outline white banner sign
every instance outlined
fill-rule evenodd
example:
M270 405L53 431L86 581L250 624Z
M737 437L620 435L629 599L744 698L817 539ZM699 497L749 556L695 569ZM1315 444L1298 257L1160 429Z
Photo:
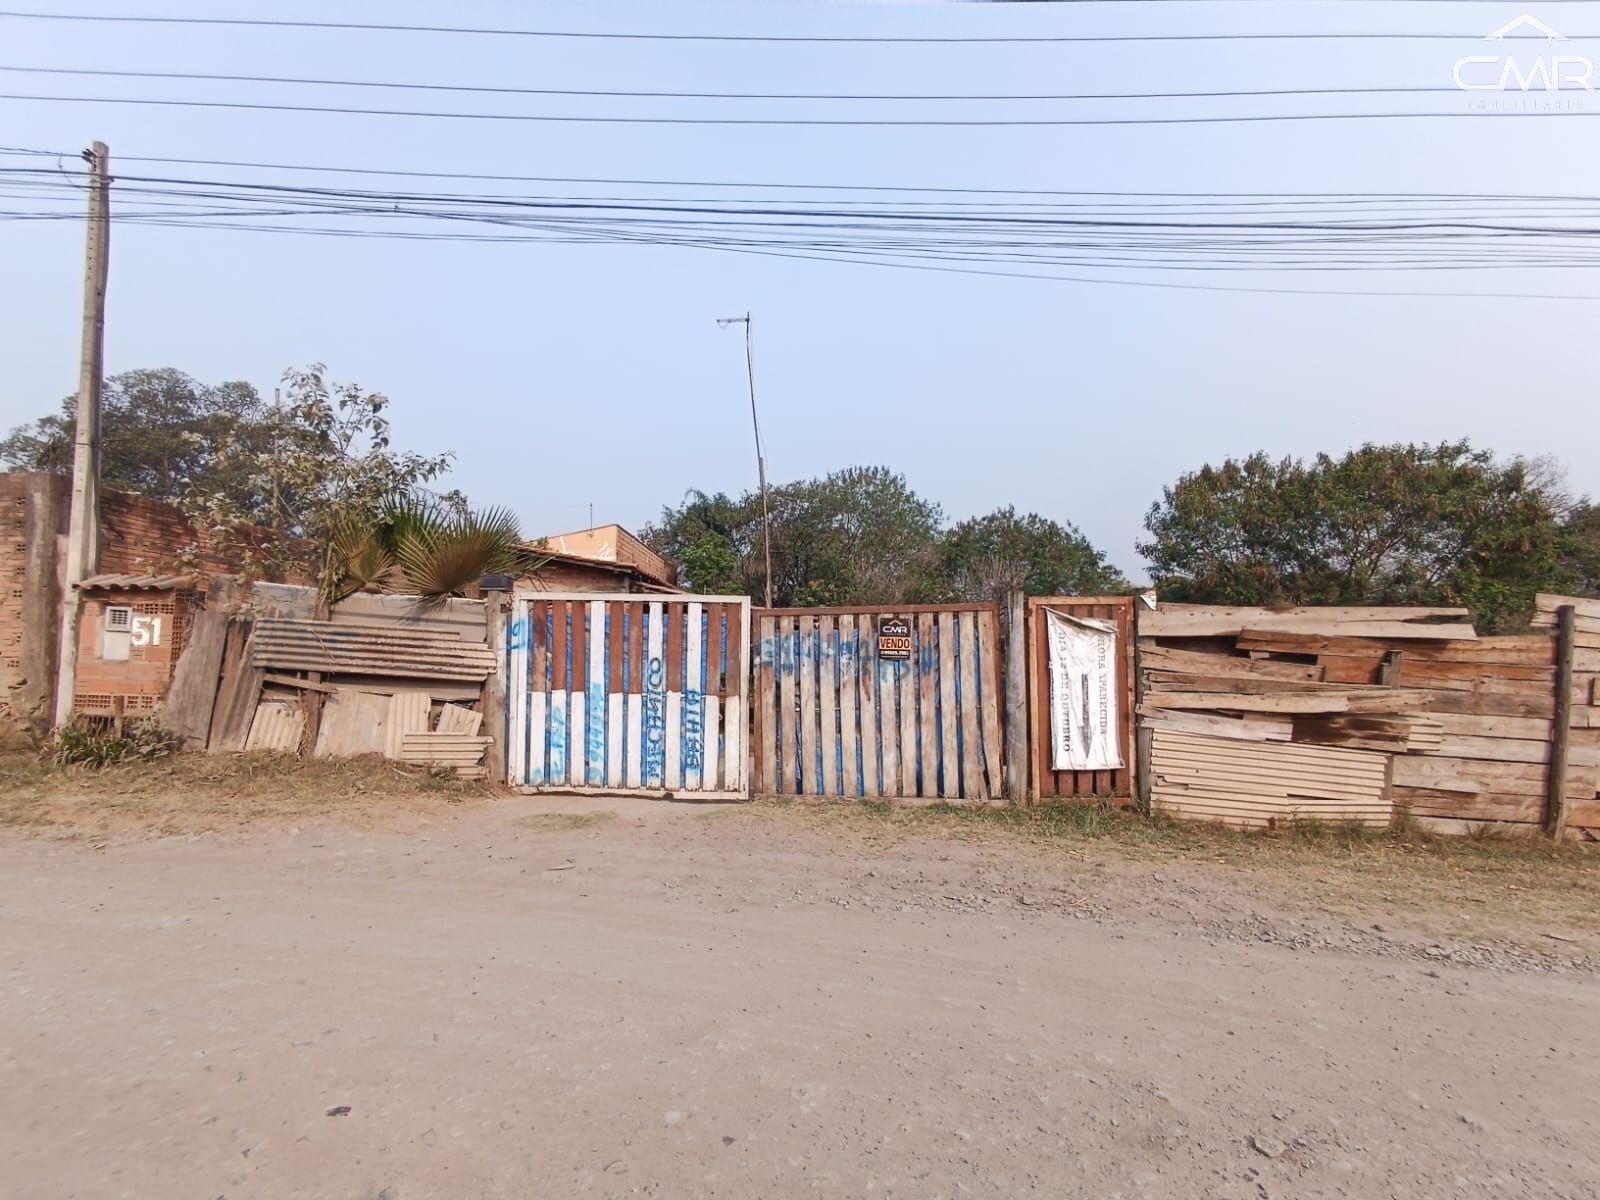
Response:
M1053 769L1057 771L1091 771L1120 769L1125 765L1119 745L1119 707L1116 626L1110 621L1072 617L1047 609Z

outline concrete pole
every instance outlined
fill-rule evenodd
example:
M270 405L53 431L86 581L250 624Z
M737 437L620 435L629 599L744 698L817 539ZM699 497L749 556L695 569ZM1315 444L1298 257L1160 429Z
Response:
M55 727L65 725L73 712L81 596L76 584L98 572L100 560L100 480L101 396L103 377L103 351L109 244L109 153L106 144L97 141L85 155L91 166L87 231L83 323L65 579L55 698Z

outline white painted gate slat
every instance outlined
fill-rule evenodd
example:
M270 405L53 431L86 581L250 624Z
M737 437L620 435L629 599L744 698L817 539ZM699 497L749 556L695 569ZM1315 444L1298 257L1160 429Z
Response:
M704 655L704 639L702 629L704 610L700 602L690 602L686 607L686 638L684 682L682 692L680 734L684 758L683 787L687 790L702 790L704 744L702 667Z
M606 624L607 604L603 601L592 601L589 606L589 644L586 667L587 677L585 688L585 715L586 727L584 784L597 788L606 785L606 689L608 685Z

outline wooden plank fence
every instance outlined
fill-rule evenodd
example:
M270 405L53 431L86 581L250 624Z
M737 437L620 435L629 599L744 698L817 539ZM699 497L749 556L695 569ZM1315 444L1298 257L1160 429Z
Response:
M752 689L755 786L759 793L860 798L995 800L1003 796L1002 690L998 607L989 605L756 610L755 678ZM908 620L913 640L910 661L879 660L877 624L885 616Z

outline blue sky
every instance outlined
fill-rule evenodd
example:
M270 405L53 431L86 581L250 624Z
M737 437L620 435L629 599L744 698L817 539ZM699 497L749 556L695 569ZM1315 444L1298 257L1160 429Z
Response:
M1600 492L1594 333L1600 301L1239 294L963 276L660 247L472 245L306 239L252 233L122 227L113 235L107 370L174 365L206 380L248 379L268 393L288 365L323 360L334 375L389 393L400 445L458 453L454 482L479 502L512 505L530 535L611 519L637 527L692 487L736 491L754 484L741 343L716 318L754 312L757 380L771 475L783 481L860 463L888 463L955 519L1009 504L1075 523L1129 571L1144 511L1178 473L1230 454L1339 451L1363 441L1469 439L1505 454L1557 454L1577 491ZM1365 85L1449 86L1451 63L1524 9L1515 3L811 4L413 2L52 4L34 0L37 10L434 22L621 31L930 35L1379 30L1463 31L1462 42L1227 42L1099 45L800 45L549 41L344 32L65 25L0 19L0 63L567 87L848 92L1174 90ZM114 154L560 176L1085 190L1600 193L1600 122L1535 113L1509 118L1089 128L883 129L537 125L0 101L0 145L77 150L99 137ZM0 343L6 368L0 422L9 427L51 409L75 384L82 256L80 224L0 221ZM1600 294L1594 271L1549 269L1472 274L1238 275L1235 285ZM59 94L235 97L349 104L351 93L248 85L4 76L0 91ZM666 102L361 95L375 106L649 114ZM1126 114L1128 104L946 105L955 114ZM1526 10L1573 34L1600 33L1600 4L1538 4ZM1460 109L1462 96L1371 101L1371 107ZM1350 109L1369 101L1289 98L1281 110Z

